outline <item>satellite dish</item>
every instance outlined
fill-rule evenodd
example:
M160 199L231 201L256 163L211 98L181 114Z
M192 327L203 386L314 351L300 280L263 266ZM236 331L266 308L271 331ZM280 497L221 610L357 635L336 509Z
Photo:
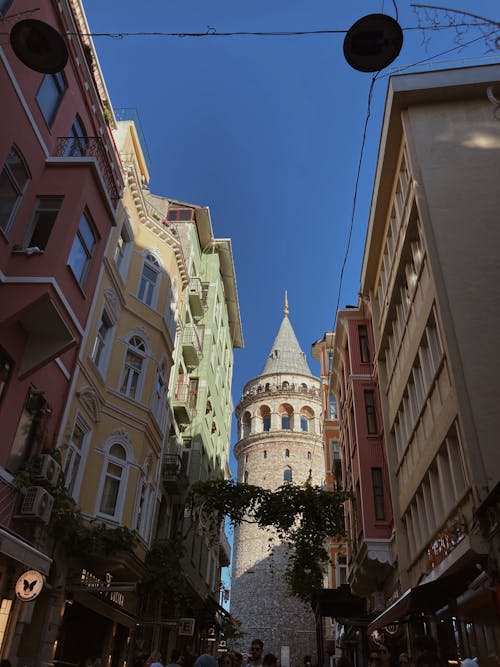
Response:
M10 43L15 54L28 68L46 74L53 74L64 69L68 59L68 51L65 43L60 33L47 23L32 19L26 19L15 24L10 33Z
M398 22L390 16L383 14L372 14L361 18L349 29L344 40L343 51L348 64L356 70L364 72L376 72L390 65L399 55L403 42L403 32Z

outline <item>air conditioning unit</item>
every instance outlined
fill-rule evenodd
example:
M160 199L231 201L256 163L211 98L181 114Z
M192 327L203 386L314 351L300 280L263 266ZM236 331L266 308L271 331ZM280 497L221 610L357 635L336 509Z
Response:
M38 486L27 487L25 496L21 508L21 516L30 517L38 519L45 523L48 523L51 513L54 500L53 496L42 487Z
M40 468L36 475L36 479L42 481L46 481L53 487L56 485L61 471L61 467L57 461L49 454L44 454L39 457L40 464Z

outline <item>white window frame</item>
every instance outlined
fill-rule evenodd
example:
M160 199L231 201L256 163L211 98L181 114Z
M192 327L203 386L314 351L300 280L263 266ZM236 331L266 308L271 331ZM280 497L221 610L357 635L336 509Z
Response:
M161 280L162 269L161 264L157 257L150 251L146 251L143 256L143 263L139 279L137 291L137 298L143 303L152 309L156 308ZM145 269L148 269L155 274L155 280L153 284L144 274Z
M118 438L111 438L108 442L104 454L104 459L96 498L95 515L104 518L120 522L122 518L127 487L130 463L128 447ZM110 464L115 465L121 468L122 472L119 478L119 486L113 515L100 510L103 500L103 495L108 475L108 469ZM114 445L120 446L125 453L125 460L114 456L110 452Z
M134 235L127 217L124 218L117 241L115 246L113 259L119 274L125 282L128 271L133 248ZM124 242L120 245L121 240ZM122 252L119 251L121 247Z
M65 485L74 500L78 500L86 464L89 446L92 436L92 431L86 422L78 412L75 417L67 446L67 450L63 466L63 473L65 480ZM83 432L82 444L80 449L75 445L72 440L76 426ZM76 454L80 457L77 467L76 473L73 472ZM72 490L68 482L68 472L73 481L73 485Z
M91 359L95 366L100 372L103 379L105 378L113 344L114 336L116 328L116 323L113 316L108 308L104 306L101 313L97 327L90 355ZM108 320L110 325L107 329L104 338L101 336L100 325L105 316ZM96 356L98 343L101 343L99 359L96 362Z
M120 375L120 380L118 389L121 394L132 400L139 402L141 399L146 372L148 347L144 339L138 335L134 334L129 336L122 365L122 371ZM141 359L141 366L138 372L138 377L135 390L134 395L129 394L132 386L131 377L131 372L126 378L128 370L127 359L129 353ZM132 344L134 340L141 342L144 349ZM123 387L126 380L126 389L124 392ZM130 366L133 372L134 369Z

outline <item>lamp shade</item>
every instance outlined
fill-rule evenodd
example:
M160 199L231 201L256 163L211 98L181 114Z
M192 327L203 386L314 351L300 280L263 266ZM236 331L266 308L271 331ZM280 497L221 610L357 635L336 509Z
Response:
M376 72L390 65L398 56L403 44L403 32L398 22L390 16L383 14L370 14L360 19L349 29L344 40L343 50L346 60L350 66L359 71L366 72Z

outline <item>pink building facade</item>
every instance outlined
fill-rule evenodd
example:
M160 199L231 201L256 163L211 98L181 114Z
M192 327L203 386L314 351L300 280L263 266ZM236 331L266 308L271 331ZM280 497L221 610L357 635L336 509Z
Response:
M75 32L88 32L81 5L75 0L42 2L33 17L54 27L63 38L69 55L65 68L53 74L43 74L28 68L15 55L7 39L0 49L0 89L2 93L2 130L0 134L0 424L0 595L3 611L0 624L0 656L17 656L23 621L22 610L13 593L13 585L21 572L31 568L48 575L52 558L44 550L43 527L50 513L51 495L41 487L33 487L32 498L16 492L15 475L28 460L39 456L45 482L57 479L58 465L51 455L102 266L109 235L116 222L117 206L123 185L119 160L107 122L112 116L92 43L88 38L75 38ZM1 4L2 24L10 30L20 19L31 18L32 3L17 0Z
M364 304L360 306L339 311L337 317L332 376L332 389L338 400L340 424L340 446L344 488L354 496L346 505L347 554L348 580L353 594L366 598L368 612L375 612L383 602L382 591L392 582L394 557L392 549L393 518L378 383L373 364L373 336L370 316Z

